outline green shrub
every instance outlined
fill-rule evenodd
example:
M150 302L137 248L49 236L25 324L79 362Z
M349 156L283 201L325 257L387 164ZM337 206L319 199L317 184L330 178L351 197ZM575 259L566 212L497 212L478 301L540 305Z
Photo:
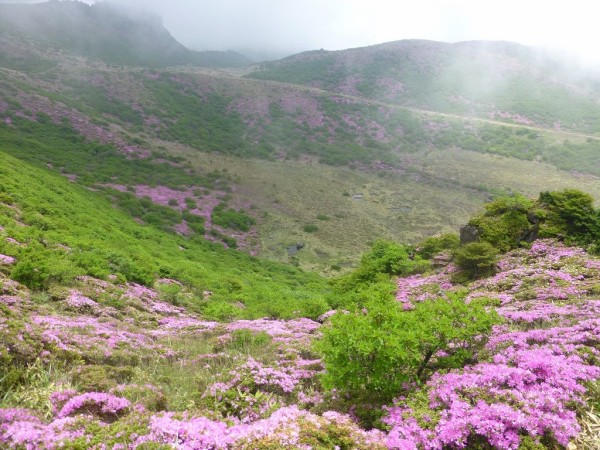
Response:
M485 276L492 274L495 270L498 252L494 246L487 242L473 242L465 245L456 250L454 261L470 278Z
M161 390L150 384L138 385L140 384L121 384L111 390L111 393L120 397L124 397L131 401L134 404L142 404L146 410L153 411L161 411L167 409L167 398Z
M242 311L234 305L225 301L210 301L202 310L202 312L208 319L220 321L228 321L236 319L242 316Z
M234 330L231 334L231 339L225 343L225 348L232 351L236 351L242 353L250 353L254 350L269 346L272 342L271 336L265 332L256 332L246 329L241 329L239 330Z
M600 252L600 211L593 208L593 198L589 195L576 189L566 189L562 191L544 192L540 193L539 198L535 201L518 194L510 197L501 197L486 205L484 213L473 218L469 223L478 230L480 240L487 242L503 252L519 247L538 238L557 238L571 245L586 247L591 252Z
M236 211L230 208L225 210L225 203L221 203L214 208L211 216L213 224L220 226L224 228L234 229L242 231L249 231L250 227L255 224L255 220L243 211Z
M574 189L566 189L562 191L540 193L539 200L540 207L547 210L544 223L540 227L540 237L559 237L572 244L586 245L597 241L600 237L600 211L595 210L593 206L594 199L588 194Z
M384 287L371 292L371 296L362 309L357 308L349 314L339 313L332 317L330 326L324 328L322 338L316 343L316 348L322 355L326 370L323 379L324 386L375 404L384 404L401 394L405 383L422 383L438 369L460 367L476 360L477 353L482 347L493 325L501 321L495 311L488 312L485 305L479 302L465 303L462 295L452 294L445 298L418 303L413 311L403 311L391 293L394 286L389 285L387 291Z
M427 238L419 244L417 254L424 259L430 259L437 254L446 251L453 251L458 248L460 241L458 234L447 233L440 236L432 236Z
M108 392L109 389L123 383L130 381L134 374L133 370L130 366L117 367L102 365L83 365L75 368L71 373L72 379L82 392Z
M85 273L83 269L77 266L68 256L61 252L53 251L47 249L40 244L33 243L20 254L17 262L14 266L11 272L11 277L24 284L31 289L38 290L44 290L50 287L53 283L68 284L72 282L76 277Z
M303 227L303 231L307 233L313 233L318 231L319 229L319 227L317 225L313 224L308 224Z
M510 250L519 246L522 241L533 238L534 224L530 222L530 212L534 204L534 201L518 194L510 197L505 196L497 199L485 205L485 213L472 219L469 223L477 228L481 240L488 242L501 251L505 252Z
M336 283L337 293L344 293L358 288L362 284L375 282L377 280L388 278L391 276L406 275L424 272L430 268L430 262L422 259L419 255L412 255L411 249L407 246L401 245L393 242L381 240L377 240L372 246L369 252L365 253L361 259L359 267L349 275L341 278Z

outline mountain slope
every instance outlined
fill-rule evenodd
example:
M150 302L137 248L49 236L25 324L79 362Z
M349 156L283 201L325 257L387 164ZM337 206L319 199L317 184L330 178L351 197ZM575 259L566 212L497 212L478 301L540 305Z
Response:
M522 125L477 121L435 113L422 113L389 103L330 93L314 88L203 72L197 69L158 70L93 66L84 61L53 57L53 67L43 69L0 70L0 141L11 146L11 155L41 167L52 169L83 185L102 190L114 204L137 219L187 236L202 235L259 255L327 273L356 264L360 252L376 237L416 243L426 236L455 229L494 193L521 191L531 196L544 189L559 189L572 186L600 196L598 141L554 130L534 129ZM302 242L306 246L291 257L286 248ZM228 209L236 210L235 220Z
M0 252L16 260L10 271L13 277L34 290L51 290L55 287L71 285L77 277L86 275L115 280L149 284L162 277L173 277L186 284L194 294L187 299L188 306L200 310L207 308L216 316L233 317L294 316L300 314L304 301L324 313L322 294L326 288L323 280L315 275L303 273L295 268L253 258L241 252L229 250L201 239L182 237L161 229L160 225L136 223L127 213L116 210L108 199L96 192L91 192L46 169L34 167L11 156L16 150L11 144L3 143L0 152L0 234ZM206 289L214 294L209 304L202 294ZM295 292L300 285L303 291ZM21 145L33 145L23 141Z
M597 74L580 67L567 57L508 42L476 41L451 44L429 41L405 40L368 47L337 51L317 51L298 54L276 62L264 64L261 70L250 73L250 77L310 85L332 91L371 98L387 102L431 110L500 119L517 123L567 128L589 132L600 132L598 106L600 87Z
M39 40L27 36L27 27L0 34L0 145L9 146L12 155L34 166L59 172L76 183L100 191L112 204L138 221L187 238L203 237L247 252L333 275L354 265L371 240L381 238L416 243L428 235L455 230L487 199L499 193L522 192L532 196L545 189L579 188L600 197L600 140L593 134L563 130L521 120L512 112L495 117L471 111L422 110L414 94L426 84L437 84L438 91L425 91L424 101L452 97L468 72L465 67L451 71L455 84L440 83L441 71L459 56L482 74L481 84L499 61L514 61L514 73L538 75L542 68L549 78L566 81L564 65L552 70L551 59L527 62L530 49L506 43L468 43L461 46L410 41L339 52L311 52L273 63L272 70L297 62L298 68L281 79L309 84L238 77L231 71L184 67L158 68L108 65L91 58L98 49L94 45L71 52L52 51ZM113 42L124 20L131 31L147 29L167 48L175 41L153 20L135 22L105 5L90 6L69 2L21 6L77 11L84 22L106 17L93 28L100 42ZM361 92L336 79L338 66L367 80L354 86L381 85L386 89ZM405 99L388 96L391 77L402 70L410 75ZM562 109L578 108L578 96L569 94ZM330 72L321 70L323 55L333 60ZM504 68L493 75L504 80L509 70ZM309 58L317 61L311 70L304 70ZM43 29L48 29L47 18L38 17ZM467 56L485 51L479 60ZM405 63L397 64L404 51ZM55 13L62 20L70 15Z
M76 1L52 1L28 5L4 4L0 5L0 26L1 34L33 41L39 45L59 51L104 61L113 64L151 66L188 65L227 67L247 65L250 61L241 55L233 52L197 52L187 49L173 38L157 17L135 11L128 11L117 6L104 3L90 5Z

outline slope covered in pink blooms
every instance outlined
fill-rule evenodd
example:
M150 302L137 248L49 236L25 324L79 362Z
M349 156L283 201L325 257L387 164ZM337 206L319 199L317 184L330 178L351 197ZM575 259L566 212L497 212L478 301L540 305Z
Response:
M8 395L0 410L0 442L6 448L84 448L107 449L144 448L152 443L170 448L201 449L275 448L381 448L441 450L467 448L522 449L535 444L539 449L564 448L578 437L582 413L590 408L588 392L600 377L600 262L580 249L566 247L552 240L536 241L530 248L512 251L499 260L497 275L467 284L467 300L486 296L505 321L495 327L482 356L462 369L438 372L423 385L409 387L384 408L381 429L363 430L348 412L335 411L335 393L324 393L319 376L324 368L312 345L333 312L319 319L211 321L165 301L163 287L176 282L161 279L153 289L130 283L123 285L82 276L73 288L54 294L51 301L42 301L23 286L3 275L0 281L0 323L2 351L31 361L30 375L44 373L51 378L44 383L30 381L26 388ZM446 265L433 273L398 279L397 299L406 309L463 288L452 282L453 265ZM51 365L62 367L62 376L48 375ZM194 382L182 388L190 376ZM13 263L4 257L4 267Z

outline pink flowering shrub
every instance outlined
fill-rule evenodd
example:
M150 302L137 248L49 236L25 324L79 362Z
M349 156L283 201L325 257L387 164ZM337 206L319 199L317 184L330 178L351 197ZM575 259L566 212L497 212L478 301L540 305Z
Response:
M79 395L70 398L56 415L59 419L78 414L90 414L101 418L106 421L112 421L116 420L123 415L129 413L131 404L127 399L109 394L96 392L91 392Z
M80 312L84 312L95 313L99 311L99 307L98 303L75 290L71 290L70 295L66 298L65 303L68 307L70 309Z
M244 423L248 423L266 417L276 409L284 405L299 403L299 394L314 384L314 377L321 369L319 360L298 360L276 363L272 367L263 364L249 357L246 362L237 369L230 372L231 379L227 382L218 382L210 386L202 396L206 405L210 406L225 417L235 417ZM306 396L302 400L309 400Z
M599 356L600 328L600 301L583 297L591 284L596 283L600 274L589 272L589 258L580 249L571 249L550 241L536 241L529 250L517 250L504 256L497 266L502 271L493 277L476 281L469 286L471 300L483 296L498 299L498 312L508 320L508 324L495 327L487 345L489 359L473 366L434 375L423 388L396 400L394 406L388 407L384 421L390 428L386 443L390 448L423 450L469 448L486 443L496 449L515 450L526 441L538 445L543 442L551 448L557 445L566 446L579 431L575 408L582 405L586 383L600 378ZM419 295L419 286L414 286L409 295ZM521 295L529 290L531 295Z
M383 421L392 427L387 441L390 448L406 448L407 442L411 442L414 448L434 449L451 448L464 448L477 436L484 437L494 448L506 450L517 449L523 435L538 437L550 435L561 445L567 445L569 441L579 430L576 420L575 412L566 406L578 402L581 394L585 391L582 382L600 377L600 368L587 365L577 356L566 357L554 354L550 349L516 351L509 358L499 357L492 363L482 363L462 371L434 376L427 385L428 397L419 396L414 404L398 401L398 405L388 409L388 415Z
M579 250L546 240L504 255L498 262L498 274L460 287L451 282L455 267L436 265L437 271L398 279L397 284L373 283L345 306L320 318L323 324L309 319L280 320L260 319L217 323L160 300L160 292L133 283L121 288L108 282L81 277L78 284L65 290L61 302L40 302L23 287L0 274L0 379L23 380L32 362L50 371L63 361L78 361L79 366L60 372L76 390L56 392L56 385L48 386L53 417L45 421L41 412L0 407L0 448L48 449L69 448L116 449L154 448L221 449L297 449L320 448L450 450L462 448L512 450L565 448L579 432L578 417L591 393L585 389L600 378L600 263ZM462 307L495 310L505 321L468 339L460 336L440 348L436 344L465 330L449 319L463 310L443 311L438 302L450 303L462 291ZM372 389L358 385L325 393L322 385L330 376L340 380L380 366L368 365L398 351L419 350L412 375L398 383L397 373L408 368L407 358L391 359L377 380L366 378ZM313 343L339 322L350 323L340 334L351 344L338 346L349 361L357 363L346 372L330 369L326 375ZM364 398L372 399L388 388L390 401L356 405ZM364 431L356 422L359 418L385 430ZM474 326L483 324L478 316L466 315L461 320ZM17 387L35 394L39 388L34 384ZM417 324L434 334L413 333ZM110 301L120 314L107 314ZM6 405L19 406L9 395ZM166 279L157 284L176 285Z
M188 449L240 449L277 448L302 449L315 448L338 448L371 449L376 450L385 448L383 433L375 430L368 432L362 430L345 415L334 413L325 413L321 417L292 406L279 409L265 419L259 420L251 424L238 424L230 426L224 423L200 417L190 419L185 415L178 418L172 413L165 413L151 417L148 434L141 436L135 441L133 448L151 443L169 444Z
M55 420L46 426L36 417L24 410L8 409L0 409L0 444L2 448L47 449L54 449L63 447L65 442L70 442L84 435L84 430L76 421L76 419L69 417Z
M11 265L17 260L13 257L2 254L0 254L0 265Z

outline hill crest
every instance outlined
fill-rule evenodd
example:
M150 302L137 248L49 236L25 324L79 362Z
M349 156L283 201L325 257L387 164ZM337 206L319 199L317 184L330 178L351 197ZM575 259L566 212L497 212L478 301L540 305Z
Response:
M135 11L108 3L88 4L77 1L51 1L37 4L0 4L0 34L9 35L20 40L28 40L59 51L102 60L108 63L126 65L159 66L185 65L215 67L236 67L250 64L249 60L240 54L233 52L221 52L213 51L197 52L186 48L176 40L163 25L161 19L153 14Z

